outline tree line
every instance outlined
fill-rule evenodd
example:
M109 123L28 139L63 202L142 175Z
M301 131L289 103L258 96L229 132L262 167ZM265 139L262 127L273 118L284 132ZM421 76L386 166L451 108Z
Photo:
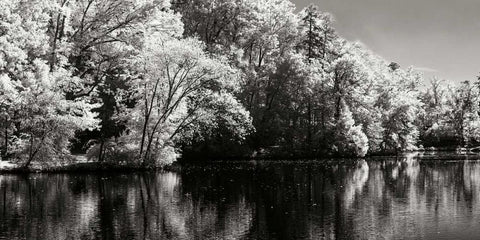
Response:
M118 0L9 0L0 2L0 143L3 158L20 159L26 167L32 162L59 161L71 158L72 154L86 153L89 158L101 161L132 162L146 166L156 166L171 163L181 154L186 158L211 157L247 157L264 155L281 157L364 156L368 154L393 153L417 149L422 146L469 146L477 144L480 128L479 107L480 90L478 82L465 82L454 87L434 78L429 84L412 68L403 68L376 55L361 44L344 40L334 29L332 16L312 5L298 12L289 0L148 0L140 1Z

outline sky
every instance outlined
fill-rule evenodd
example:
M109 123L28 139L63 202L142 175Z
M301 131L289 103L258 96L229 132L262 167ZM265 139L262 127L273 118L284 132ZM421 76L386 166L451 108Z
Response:
M413 66L418 70L422 71L427 78L434 76L450 81L457 82L468 80L475 80L480 73L480 0L290 0L296 4L298 11L312 3L318 6L322 11L331 13L335 20L335 26L339 34L350 41L359 41L388 61L393 61L398 63L403 67Z

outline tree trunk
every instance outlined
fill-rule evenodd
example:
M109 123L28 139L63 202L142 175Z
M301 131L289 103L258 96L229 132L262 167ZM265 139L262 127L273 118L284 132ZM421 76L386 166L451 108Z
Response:
M103 162L103 156L104 158L103 154L104 144L105 142L103 138L101 140L98 159L99 162Z
M338 96L336 101L335 112L335 119L337 122L340 118L341 112L341 102L342 98L339 96Z
M308 117L307 136L307 151L309 155L311 153L312 145L312 118L311 101L309 97L307 109Z
M140 147L140 157L143 153L144 145L146 136L148 123L149 119L149 116L147 115L146 114L145 119L144 125L142 131L142 135Z
M44 133L38 144L38 146L34 151L34 137L31 133L30 148L29 158L23 167L27 169L33 160L35 156L39 151L44 143L45 138L47 137L48 131Z
M5 134L4 143L4 148L2 152L2 156L6 158L8 151L8 119L9 118L5 117L5 128L4 132L5 130L4 136Z
M34 154L33 147L34 149L33 143L34 145L34 139L33 134L31 134L30 145L29 153L29 157L27 161L24 165L23 167L25 168L29 168L28 167L31 163L33 159Z

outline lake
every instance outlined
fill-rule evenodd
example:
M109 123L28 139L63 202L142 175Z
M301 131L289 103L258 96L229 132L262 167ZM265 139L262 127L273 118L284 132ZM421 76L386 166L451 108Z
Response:
M439 156L435 155L411 155L403 157L376 158L365 160L342 160L265 162L257 161L190 164L177 172L98 174L56 174L0 175L0 239L241 239L471 239L480 236L480 160L480 156L466 155Z

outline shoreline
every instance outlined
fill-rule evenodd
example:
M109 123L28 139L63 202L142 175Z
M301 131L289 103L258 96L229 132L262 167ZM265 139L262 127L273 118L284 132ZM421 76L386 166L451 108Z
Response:
M9 163L9 167L1 167L1 160L0 163L0 175L5 174L19 174L42 173L114 173L128 173L158 171L176 171L178 163L174 163L166 166L153 168L149 167L144 167L133 165L117 165L112 163L90 162L75 163L69 164L62 166L53 166L38 168L40 167L30 167L26 168Z
M31 166L27 168L22 167L8 161L4 161L0 160L0 174L17 174L40 173L107 173L116 172L125 173L140 172L163 171L171 171L176 172L181 170L185 164L194 166L203 165L210 165L213 163L246 163L250 162L261 163L284 162L324 162L352 160L365 160L369 161L381 158L387 158L406 157L409 155L413 157L419 156L426 157L426 161L430 156L435 158L431 160L466 160L457 156L463 156L468 158L468 156L480 156L478 152L464 152L460 153L456 151L446 150L438 150L430 151L420 151L404 152L397 154L372 155L361 158L338 157L330 156L323 158L293 157L267 157L245 158L201 159L196 160L188 159L180 159L171 164L159 167L144 167L136 165L121 164L117 164L110 162L76 162L60 166ZM446 153L446 156L437 155L440 153ZM452 156L447 155L452 152Z

